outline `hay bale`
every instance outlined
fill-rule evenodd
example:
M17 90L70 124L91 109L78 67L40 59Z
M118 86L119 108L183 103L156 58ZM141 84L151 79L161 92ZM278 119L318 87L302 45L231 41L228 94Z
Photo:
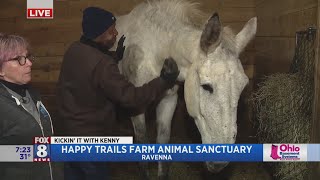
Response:
M306 110L308 106L304 97L305 91L308 85L302 83L299 76L295 74L273 74L275 75L268 76L266 80L259 85L258 91L254 93L253 97L255 110L258 122L258 138L261 143L307 143L310 139L309 135L310 123L310 118L311 112Z
M256 114L258 129L257 135L260 143L306 143L310 142L310 138L309 134L310 130L311 116L312 112L310 107L311 98L309 92L313 88L308 84L301 80L301 76L298 74L275 74L267 77L259 86L258 91L253 94L254 108ZM294 162L283 162L279 163L268 163L274 172L274 177L277 179L304 179L304 177L308 172L307 163L301 162L298 163Z
M278 178L276 179L287 180L293 180L291 179L299 180L303 180L308 179L308 174L310 170L308 168L308 163L304 162L278 162L280 163L275 163L269 164L274 166L273 169L274 173L275 171L274 177Z

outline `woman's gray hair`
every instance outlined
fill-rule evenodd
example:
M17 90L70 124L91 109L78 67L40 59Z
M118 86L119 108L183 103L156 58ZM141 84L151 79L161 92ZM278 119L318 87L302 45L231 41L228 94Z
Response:
M15 57L16 56L22 53L26 50L29 50L29 44L26 39L21 36L17 35L11 35L0 33L0 66L1 66L3 62Z

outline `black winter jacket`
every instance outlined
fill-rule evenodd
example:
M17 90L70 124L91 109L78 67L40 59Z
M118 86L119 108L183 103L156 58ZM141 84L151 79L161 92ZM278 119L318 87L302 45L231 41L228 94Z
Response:
M76 136L106 136L115 135L113 131L116 120L116 112L118 107L129 110L129 115L143 113L149 105L155 102L163 95L167 89L171 88L174 84L166 82L159 77L154 79L140 87L136 87L131 83L120 73L117 63L109 53L103 52L98 48L94 47L90 44L81 42L74 42L65 53L57 86L57 105L59 117L54 124L60 124L60 126L56 126L56 134L63 136L69 135Z
M34 90L30 89L28 90L30 95L35 103L40 114L40 120L41 124L39 124L35 118L31 114L26 111L17 98L13 97L7 90L0 81L0 145L32 145L34 136L53 136L53 130L50 116L48 112L40 101L40 97ZM38 163L26 162L18 162L20 163L12 162L2 162L0 165L0 180L53 180L52 167L51 163L45 162Z

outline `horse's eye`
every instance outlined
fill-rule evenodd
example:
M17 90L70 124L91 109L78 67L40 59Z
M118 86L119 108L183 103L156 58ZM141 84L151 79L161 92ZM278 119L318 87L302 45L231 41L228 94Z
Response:
M213 89L211 85L209 84L205 84L201 85L202 88L207 91L211 93L212 94L213 93Z

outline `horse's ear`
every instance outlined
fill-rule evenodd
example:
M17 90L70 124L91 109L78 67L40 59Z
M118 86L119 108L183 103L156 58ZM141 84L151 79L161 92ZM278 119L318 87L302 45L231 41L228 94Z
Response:
M208 53L209 48L217 42L218 42L220 36L221 30L221 24L220 22L218 13L214 13L208 21L202 33L200 41L200 46L202 50L206 53Z
M257 18L255 17L253 18L252 18L246 23L244 27L236 36L237 49L237 53L240 54L251 40L252 40L256 33L257 29Z

